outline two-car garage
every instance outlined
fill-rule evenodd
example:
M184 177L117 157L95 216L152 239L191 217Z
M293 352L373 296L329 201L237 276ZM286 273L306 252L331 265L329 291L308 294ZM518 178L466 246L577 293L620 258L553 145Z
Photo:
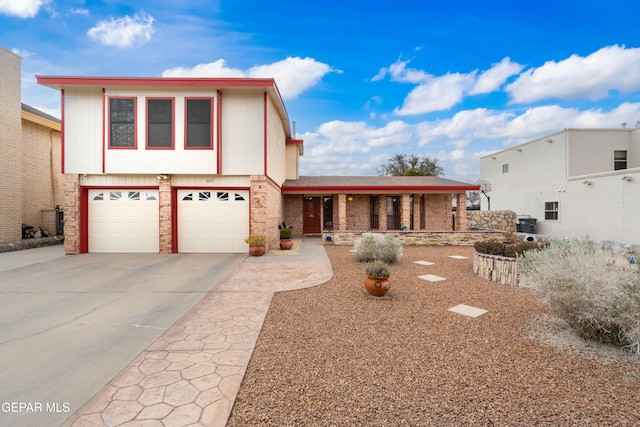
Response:
M243 253L248 249L244 240L249 233L249 191L242 189L180 189L173 193L177 200L177 211L171 225L177 229L177 251L183 253ZM110 188L88 190L88 252L99 253L158 253L160 238L159 189Z

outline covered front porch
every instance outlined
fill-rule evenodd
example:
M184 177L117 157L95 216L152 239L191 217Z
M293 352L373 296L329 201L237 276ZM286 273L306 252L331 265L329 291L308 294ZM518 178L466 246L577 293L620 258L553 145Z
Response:
M375 177L302 177L294 181L286 181L282 188L284 221L293 228L294 235L317 235L328 232L363 231L462 231L467 229L466 206L466 190L477 190L477 186L437 177L399 177L377 176ZM457 206L464 207L454 216L452 209L454 199Z

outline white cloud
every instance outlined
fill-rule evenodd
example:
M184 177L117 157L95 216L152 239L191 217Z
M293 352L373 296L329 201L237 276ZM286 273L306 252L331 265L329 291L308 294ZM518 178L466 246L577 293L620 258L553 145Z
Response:
M247 73L242 70L228 67L224 59L220 59L211 63L199 64L191 68L178 67L166 70L162 72L162 77L246 77Z
M228 67L225 60L221 59L211 63L197 65L192 68L179 67L166 70L162 73L162 77L253 77L274 78L282 96L285 100L294 98L315 85L327 74L331 72L341 73L341 71L332 69L329 65L319 62L312 58L288 57L284 60L264 65L259 65L252 67L246 71Z
M37 15L41 7L47 4L51 0L0 0L0 14L19 17L20 18L32 18Z
M131 17L127 16L115 19L111 16L109 20L99 21L96 26L90 29L87 33L91 39L106 45L122 47L128 47L136 45L141 45L149 41L154 31L153 26L154 18L142 12Z
M640 69L640 48L627 48L616 45L603 48L585 57L574 55L559 62L549 61L540 67L527 70L505 89L511 94L512 103L530 103L549 98L570 99L586 99L595 100L605 98L611 90L615 90L625 93L640 90L640 73L634 71Z
M85 8L73 8L69 9L69 11L70 13L80 15L89 15L89 10Z
M510 58L506 57L499 64L493 64L492 68L482 73L479 77L473 88L469 92L470 95L490 93L497 90L505 83L508 78L521 72L524 66L510 61Z
M32 53L28 51L15 48L10 50L12 51L11 52L19 56L24 59L29 58L32 54Z
M474 74L447 73L446 75L438 77L427 77L425 82L413 89L406 97L401 108L396 108L393 113L401 116L422 114L435 111L439 111L449 109L461 101L464 93L470 89L474 84L475 78Z

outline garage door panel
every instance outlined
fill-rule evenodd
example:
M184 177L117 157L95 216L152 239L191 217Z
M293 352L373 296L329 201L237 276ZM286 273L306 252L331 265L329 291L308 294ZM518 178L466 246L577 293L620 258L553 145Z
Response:
M243 253L247 251L247 246L244 240L248 234L249 226L248 191L244 190L179 190L178 195L178 247L180 252L207 253Z
M89 252L104 252L125 253L129 252L142 253L159 253L159 215L158 192L153 190L145 190L112 189L108 190L89 190Z

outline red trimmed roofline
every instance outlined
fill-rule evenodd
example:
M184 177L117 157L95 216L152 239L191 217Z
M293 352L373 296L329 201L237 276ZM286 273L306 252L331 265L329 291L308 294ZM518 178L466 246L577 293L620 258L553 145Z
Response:
M382 191L391 192L409 192L413 191L418 192L430 191L449 192L476 191L480 189L480 185L470 185L466 186L282 186L282 192L357 192L370 192L374 191L378 192Z
M178 86L197 87L208 86L231 87L263 87L265 86L276 87L274 78L212 78L162 77L115 77L93 76L44 76L38 75L36 78L38 84L45 85L76 85L103 86Z
M304 140L300 139L287 139L286 142L286 144L302 145L304 142Z

